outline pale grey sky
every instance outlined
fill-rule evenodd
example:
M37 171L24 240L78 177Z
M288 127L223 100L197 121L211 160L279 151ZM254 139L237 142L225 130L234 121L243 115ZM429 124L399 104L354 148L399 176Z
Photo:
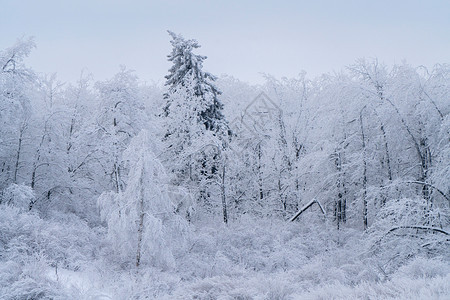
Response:
M196 38L202 46L197 53L208 56L204 68L215 75L228 74L245 81L257 83L263 81L260 72L268 73L278 76L295 76L304 69L311 76L338 70L361 57L376 57L387 64L400 63L404 58L409 64L431 66L435 63L450 63L450 0L378 0L276 1L252 0L205 1L85 0L70 1L56 0L0 0L0 48L3 49L13 44L19 36L34 36L37 46L26 63L37 71L47 73L57 72L62 81L73 81L78 78L82 69L87 68L98 81L114 76L121 63L136 71L141 80L163 82L170 65L166 59L170 46L167 28L188 38Z

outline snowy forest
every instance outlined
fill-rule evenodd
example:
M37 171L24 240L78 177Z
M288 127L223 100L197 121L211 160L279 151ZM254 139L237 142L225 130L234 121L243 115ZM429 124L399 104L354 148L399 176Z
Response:
M443 299L450 296L450 64L437 64L431 69L405 63L389 66L376 59L358 59L342 71L309 78L304 71L294 78L277 78L266 74L264 84L248 84L231 76L210 74L203 66L207 60L197 41L169 31L168 40L173 48L166 58L171 65L163 84L142 83L133 71L123 66L108 80L95 82L91 74L81 72L77 83L64 83L54 74L41 74L24 63L36 46L33 39L22 38L9 48L0 50L0 299Z

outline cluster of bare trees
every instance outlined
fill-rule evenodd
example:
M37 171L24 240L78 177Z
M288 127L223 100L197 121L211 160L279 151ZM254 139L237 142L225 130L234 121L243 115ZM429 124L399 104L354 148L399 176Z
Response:
M270 101L257 99L253 104L260 111L252 116L259 118L272 114L264 123L263 133L257 133L253 144L247 143L241 153L236 155L236 160L244 161L241 171L246 169L253 184L244 183L247 200L266 207L265 214L292 215L305 204L314 199L323 205L328 215L332 217L338 228L348 223L366 230L374 221L379 210L392 199L411 198L424 199L428 204L428 210L439 209L447 210L449 202L448 150L449 144L448 120L449 104L448 65L438 65L430 71L422 67L414 68L408 65L394 66L391 70L376 61L359 60L344 72L334 75L325 75L315 80L309 80L304 77L278 80L270 77L262 88ZM237 118L252 131L255 127L247 113ZM441 218L436 225L448 222ZM250 92L246 92L249 99L253 99Z

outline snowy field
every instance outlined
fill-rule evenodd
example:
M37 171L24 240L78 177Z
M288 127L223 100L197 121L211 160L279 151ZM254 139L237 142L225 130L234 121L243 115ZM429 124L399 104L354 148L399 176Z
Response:
M93 232L79 219L66 220L67 226L62 227L55 221L45 221L34 215L19 212L15 209L3 207L0 213L0 225L3 251L0 272L0 299L447 299L450 294L450 267L447 257L430 259L418 257L408 262L392 274L384 274L383 269L396 257L382 257L366 253L366 238L361 234L354 236L355 232L337 231L317 222L301 222L294 224L247 219L226 226L216 222L214 228L204 224L192 229L183 245L174 254L175 264L164 268L147 267L140 270L115 260L102 236L103 228Z

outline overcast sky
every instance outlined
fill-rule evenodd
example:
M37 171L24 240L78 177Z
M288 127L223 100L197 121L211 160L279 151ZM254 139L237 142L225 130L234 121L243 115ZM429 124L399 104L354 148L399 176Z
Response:
M170 65L166 59L170 46L167 28L188 38L196 38L202 46L197 53L209 56L203 67L214 75L228 74L245 81L257 83L262 81L261 72L290 77L304 70L311 76L337 71L361 57L376 57L387 64L400 63L404 59L412 65L424 65L429 67L436 63L450 63L450 0L409 0L297 1L232 0L222 1L79 0L75 1L51 0L0 0L0 49L9 47L21 36L34 36L37 46L26 63L37 71L47 73L57 72L62 81L73 81L78 78L82 69L87 68L98 81L114 76L121 63L136 71L142 81L163 82Z

